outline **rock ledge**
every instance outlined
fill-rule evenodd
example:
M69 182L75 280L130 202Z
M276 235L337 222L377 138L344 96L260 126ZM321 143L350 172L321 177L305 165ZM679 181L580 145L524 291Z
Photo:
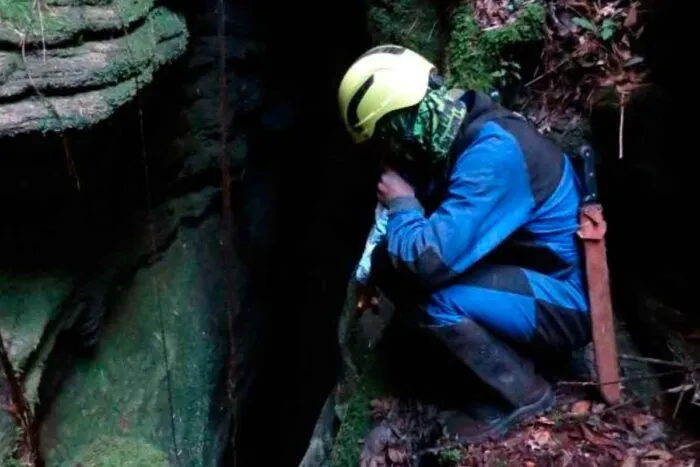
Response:
M189 36L184 18L163 7L153 7L153 0L81 0L82 6L67 0L55 0L42 10L43 36L37 12L31 10L31 0L0 0L0 109L0 137L35 131L45 132L88 127L108 117L118 107L132 98L138 90L151 81L155 71L182 55L186 49Z

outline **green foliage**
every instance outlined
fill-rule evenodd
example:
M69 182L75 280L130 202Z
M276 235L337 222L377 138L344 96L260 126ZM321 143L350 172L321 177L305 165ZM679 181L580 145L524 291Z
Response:
M438 460L441 466L449 467L456 466L462 459L462 452L456 448L448 449L439 452L438 456Z
M618 29L618 25L614 18L604 18L598 26L585 17L575 17L571 20L576 26L589 31L604 41L609 41Z
M508 47L520 42L539 40L542 36L542 27L545 16L545 8L537 2L524 6L513 23L494 29L483 31L469 6L461 5L455 9L451 19L450 41L448 47L449 58L448 81L449 85L485 91L504 86L511 80L519 78L519 64L506 58L505 53Z
M422 54L432 61L437 61L440 54L439 15L438 9L440 5L436 2L428 0L396 0L392 1L380 0L372 0L369 7L370 33L375 44L386 43L394 43L408 47Z

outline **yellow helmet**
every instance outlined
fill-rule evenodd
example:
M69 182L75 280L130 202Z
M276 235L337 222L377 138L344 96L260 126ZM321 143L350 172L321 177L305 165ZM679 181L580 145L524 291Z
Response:
M377 123L380 119L392 111L413 106L419 103L428 92L430 75L435 66L418 53L404 47L389 44L374 47L366 52L353 63L346 72L340 84L338 97L341 115L351 136L356 143L361 143L372 137Z

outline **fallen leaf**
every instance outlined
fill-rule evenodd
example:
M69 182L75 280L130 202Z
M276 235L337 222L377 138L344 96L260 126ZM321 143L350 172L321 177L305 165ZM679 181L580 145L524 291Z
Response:
M542 416L538 418L537 417L536 422L544 425L553 426L555 425L555 422L548 418L544 416Z
M530 438L527 442L531 449L536 450L541 449L546 446L551 442L552 438L551 432L547 429L539 429L530 434Z
M591 407L591 402L586 400L582 400L577 402L572 405L571 414L578 416L582 416L588 414Z
M392 447L393 448L389 448L387 453L390 460L394 463L402 463L406 461L407 457L407 455L405 451L401 449L394 448Z
M637 414L633 415L630 421L633 429L637 435L643 435L646 430L647 426L654 420L654 417L646 414Z
M580 427L585 439L594 445L601 446L618 447L618 444L605 436L595 433L590 430L583 425L580 426Z
M626 457L621 466L622 467L636 467L637 465L637 457L633 454L631 454Z
M614 16L617 12L617 10L611 5L607 5L605 6L599 10L598 15L598 16L603 17L610 17Z
M638 22L638 16L637 3L633 3L629 9L624 23L624 27L629 28L633 27Z
M641 461L641 465L645 467L659 467L665 465L667 465L670 460L673 459L673 455L667 451L660 449L654 449L645 453Z

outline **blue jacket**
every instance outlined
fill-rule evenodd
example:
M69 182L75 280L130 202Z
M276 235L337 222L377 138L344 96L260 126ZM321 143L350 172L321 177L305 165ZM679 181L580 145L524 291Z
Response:
M580 251L576 235L580 200L578 181L570 162L564 153L519 116L502 108L483 93L469 92L464 97L470 114L453 146L453 165L442 189L440 201L434 209L425 206L417 198L397 198L390 203L386 212L378 211L378 221L385 214L387 248L394 267L400 272L409 273L428 289L440 288L482 260L520 266L558 279L582 283ZM382 224L375 224L361 263L363 275L358 272L358 278L365 278L368 270L369 250L381 240ZM585 306L581 296L581 307Z

